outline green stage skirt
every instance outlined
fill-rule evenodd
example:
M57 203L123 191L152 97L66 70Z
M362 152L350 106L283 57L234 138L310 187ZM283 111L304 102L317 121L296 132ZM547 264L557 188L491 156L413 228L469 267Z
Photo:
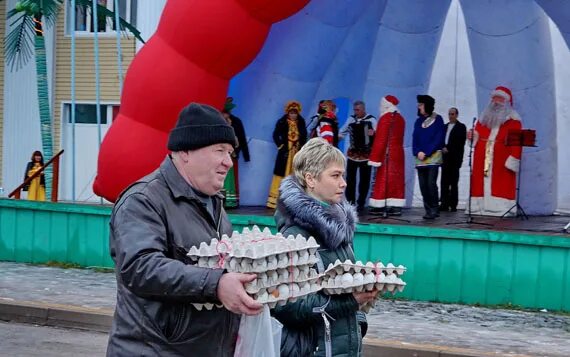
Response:
M236 181L236 173L234 169L235 166L229 170L224 182L224 191L225 195L224 208L235 208L239 206L239 195L237 190Z

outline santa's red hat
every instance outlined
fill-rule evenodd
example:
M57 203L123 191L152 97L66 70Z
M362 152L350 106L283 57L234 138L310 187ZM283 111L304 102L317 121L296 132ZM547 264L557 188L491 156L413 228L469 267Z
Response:
M491 93L491 97L497 96L502 97L509 101L512 108L513 104L513 99L511 90L508 88L503 86L499 86L495 88L495 90Z
M400 102L399 101L396 96L391 95L387 95L387 96L381 98L380 105L380 114L382 115L388 112L394 112L399 111L396 105Z
M392 95L388 95L384 97L386 98L385 99L392 104L396 106L397 105L399 104L399 99Z

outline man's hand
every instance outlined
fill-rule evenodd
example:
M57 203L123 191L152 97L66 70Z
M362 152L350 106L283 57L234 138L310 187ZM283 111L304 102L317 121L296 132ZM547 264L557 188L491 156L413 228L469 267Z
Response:
M425 153L423 152L419 152L417 156L417 158L421 161L423 161L425 158Z
M468 130L467 135L467 140L472 141L474 136L474 131L475 130L472 129Z
M448 153L448 151L447 147L444 147L442 150L443 153L446 154Z
M374 291L364 292L353 292L352 294L359 306L360 306L366 303L375 300L379 292L378 290L372 290Z
M368 136L373 136L374 134L374 130L372 129L368 129Z
M257 302L246 293L244 286L244 284L252 281L256 279L256 274L228 273L224 273L220 279L218 284L217 291L218 298L222 303L225 308L232 312L237 314L256 315L262 312L263 305Z

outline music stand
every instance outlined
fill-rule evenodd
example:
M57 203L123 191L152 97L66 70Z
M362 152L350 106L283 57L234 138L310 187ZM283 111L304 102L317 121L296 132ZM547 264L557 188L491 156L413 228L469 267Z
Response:
M397 218L388 214L388 207L387 203L388 199L388 190L389 170L390 148L389 142L391 138L392 126L394 122L394 118L395 116L393 111L390 117L390 122L388 127L388 131L386 141L386 149L385 158L384 162L386 175L385 180L384 190L385 196L384 201L385 205L384 206L384 210L381 215L375 218L369 220L373 221L381 219L389 219L402 222L410 223L412 221L401 218Z
M465 222L449 222L445 225L453 225L466 224L470 225L474 224L488 226L493 226L491 223L475 222L472 214L472 188L473 160L472 161L473 153L473 149L474 137L472 137L470 141L469 152L469 176L470 180L469 187L468 209L467 218ZM472 123L472 127L471 129L474 136L475 125L476 121L476 117L474 117Z
M501 219L505 218L507 214L516 208L515 218L520 217L524 220L528 220L528 216L522 207L519 202L520 198L520 186L522 170L522 155L524 147L536 147L535 143L536 141L536 131L529 129L522 129L520 130L511 130L508 132L505 145L515 147L521 147L521 156L517 178L516 191L516 201L514 205L501 216Z

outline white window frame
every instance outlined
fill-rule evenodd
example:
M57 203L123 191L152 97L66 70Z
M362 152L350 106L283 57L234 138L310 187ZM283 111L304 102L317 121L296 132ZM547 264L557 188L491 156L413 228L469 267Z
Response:
M65 9L66 13L65 22L65 37L71 37L72 26L76 25L71 23L70 9L71 3L69 0L65 0ZM89 28L90 26L92 13L87 13L86 16L86 21L85 21L87 30L75 30L75 37L94 37L94 32L90 31ZM116 31L112 27L112 22L107 21L105 31L99 31L98 34L99 37L111 37L116 36ZM126 13L123 19L130 23L132 19L131 18L131 12L132 0L119 0L119 2L124 1L126 2ZM115 0L106 0L106 8L113 12Z
M64 127L67 124L71 125L72 124L68 118L70 114L72 104L70 100L65 100L61 102L61 131ZM101 123L102 126L110 126L113 122L113 107L120 107L120 102L114 101L101 101L99 104L106 107L107 117L107 123ZM75 101L75 104L90 105L96 105L96 101ZM96 126L99 124L95 123L75 123L74 126ZM63 135L60 134L61 139L63 140ZM63 141L61 141L59 145L63 145Z
M65 131L72 124L69 119L71 108L71 100L62 100L60 106L61 110L60 115L60 135L59 142L62 149L66 148L66 139L71 140L68 136ZM100 106L106 106L107 116L107 124L100 124L107 130L104 135L108 132L113 122L113 107L121 105L119 101L100 101ZM63 186L66 181L70 177L64 176L70 173L69 172L70 168L66 166L72 154L71 152L66 152L67 158L64 158L60 171L60 185L59 192L63 195L67 194ZM91 200L92 196L88 196L87 199L83 196L78 196L83 194L83 189L86 187L76 187L77 201L75 202L94 203L98 200ZM97 135L97 123L76 123L74 127L87 128L94 130L93 135ZM76 100L75 104L97 105L96 101L92 100ZM98 152L99 148L95 146L94 150ZM81 143L76 142L76 145L81 145ZM109 203L105 199L104 203ZM76 164L78 159L76 158Z

